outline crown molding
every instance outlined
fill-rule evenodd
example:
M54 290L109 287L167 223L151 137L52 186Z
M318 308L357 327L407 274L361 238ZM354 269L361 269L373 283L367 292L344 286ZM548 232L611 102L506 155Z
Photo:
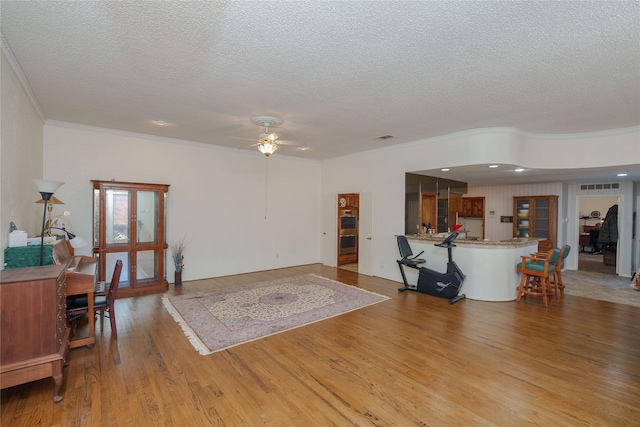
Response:
M54 127L72 129L90 132L94 132L124 137L142 139L180 145L197 147L201 148L227 152L244 155L263 157L265 156L257 150L249 150L242 148L237 148L218 145L211 143L195 141L166 137L143 133L101 127L76 123L53 120L46 120L44 125ZM321 162L320 160L300 158L300 157L289 156L285 154L280 154L276 157L280 157L313 163L317 163Z
M6 40L2 34L0 34L0 47L11 68L18 79L23 89L40 118L42 122L45 122L46 118L34 94L24 73Z

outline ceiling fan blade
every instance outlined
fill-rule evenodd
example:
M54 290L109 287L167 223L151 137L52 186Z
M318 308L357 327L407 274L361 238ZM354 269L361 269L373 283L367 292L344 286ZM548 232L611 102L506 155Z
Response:
M299 144L293 141L283 140L277 140L278 144L282 145L291 146L298 146Z

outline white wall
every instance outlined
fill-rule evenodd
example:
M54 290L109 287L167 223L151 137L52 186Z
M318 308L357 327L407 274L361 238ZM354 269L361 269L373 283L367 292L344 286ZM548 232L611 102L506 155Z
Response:
M0 211L0 266L4 266L4 250L8 245L9 222L15 222L16 226L32 235L40 232L42 224L43 205L33 203L41 198L32 180L43 177L43 124L38 111L34 106L11 67L3 46L0 71L1 77L0 120L0 192L1 196Z
M322 171L322 192L326 200L332 200L330 196L343 192L371 192L373 199L373 240L374 244L373 275L401 282L397 265L398 251L394 235L404 233L405 172L463 165L500 163L515 164L527 168L563 169L634 164L640 163L640 127L592 134L561 136L535 136L508 129L487 129L446 136L324 161ZM568 228L577 223L577 216L568 216L568 191L566 183L551 183L510 189L498 187L491 189L497 195L486 201L486 210L496 208L496 218L487 224L487 233L495 233L496 238L511 234L511 224L499 224L500 215L512 215L512 205L508 198L518 195L537 195L559 194L559 243L564 244L568 238ZM335 266L335 248L333 252L324 255L324 263ZM473 187L470 196L476 195Z
M321 163L278 155L267 158L257 151L229 149L210 145L56 122L47 122L44 127L45 177L66 182L55 194L65 202L64 209L70 210L75 232L90 242L92 234L92 188L90 180L108 180L170 184L167 206L167 241L170 245L184 237L187 243L183 281L320 262L320 187ZM90 254L91 248L79 248L78 253ZM172 264L169 263L168 279L172 281Z

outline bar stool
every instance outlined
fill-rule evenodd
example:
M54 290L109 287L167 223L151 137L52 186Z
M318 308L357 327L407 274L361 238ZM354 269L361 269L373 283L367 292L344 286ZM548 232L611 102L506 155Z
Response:
M562 278L561 271L564 266L564 261L567 257L571 249L571 246L565 244L560 250L559 258L553 273L553 277L552 282L557 289L559 289L561 296L564 296L564 291L565 287Z
M550 279L554 273L560 254L560 249L552 249L546 254L532 254L529 256L522 256L522 262L518 264L517 271L523 274L518 289L516 301L520 301L524 295L542 296L545 307L548 307L548 297L552 295Z

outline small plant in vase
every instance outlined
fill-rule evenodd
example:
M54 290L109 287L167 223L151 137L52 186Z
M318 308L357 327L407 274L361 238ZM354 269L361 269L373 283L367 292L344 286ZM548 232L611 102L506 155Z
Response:
M183 239L179 242L171 245L172 256L174 264L175 271L174 276L175 280L174 283L175 286L182 286L182 279L181 275L183 270L185 266L184 259L184 250L187 246Z

